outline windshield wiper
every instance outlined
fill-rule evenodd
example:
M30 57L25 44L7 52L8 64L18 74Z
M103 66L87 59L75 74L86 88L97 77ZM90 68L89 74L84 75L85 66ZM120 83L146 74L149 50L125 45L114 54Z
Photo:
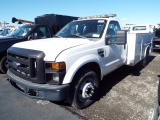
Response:
M83 38L87 38L85 37L73 34L71 34L64 37L72 37Z
M13 35L13 37L18 38L17 36Z

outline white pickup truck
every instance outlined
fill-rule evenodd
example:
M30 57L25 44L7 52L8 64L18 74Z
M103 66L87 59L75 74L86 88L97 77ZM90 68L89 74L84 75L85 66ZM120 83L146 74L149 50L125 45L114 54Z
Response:
M119 22L114 16L110 15L103 15L101 16L97 16L82 18L78 20L71 22L64 27L52 38L46 39L44 40L28 41L14 44L13 46L8 49L8 55L7 55L9 67L7 74L10 82L12 86L25 95L33 98L42 99L53 101L67 100L70 104L79 109L85 108L89 106L94 102L99 86L99 81L103 79L104 76L118 68L124 65L129 65L133 66L140 61L145 64L147 56L150 54L151 50L153 35L152 33L141 33L136 34L128 33L121 29Z
M132 33L153 33L154 31L154 25L146 24L134 24L136 25L132 25L129 27L129 31L127 32Z

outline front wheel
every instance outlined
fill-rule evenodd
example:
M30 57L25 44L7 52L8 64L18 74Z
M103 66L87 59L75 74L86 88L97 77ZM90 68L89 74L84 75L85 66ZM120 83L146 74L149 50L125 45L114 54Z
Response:
M5 56L1 59L0 64L0 69L2 73L6 73L8 68L8 66L7 57Z
M94 71L88 70L84 70L79 72L79 76L78 74L73 81L74 83L72 84L71 95L70 97L73 97L69 99L69 102L71 102L72 106L73 106L79 109L83 109L91 105L95 100L97 92L98 92L99 80L96 73ZM70 100L70 99L72 99L72 103Z

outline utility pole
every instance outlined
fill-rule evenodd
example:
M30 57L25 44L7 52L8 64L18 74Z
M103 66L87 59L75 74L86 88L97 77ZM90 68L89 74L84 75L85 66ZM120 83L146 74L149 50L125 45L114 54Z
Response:
M4 27L9 24L10 23L8 23L4 21Z
M4 27L9 24L10 23L8 23L4 21L5 22L0 22L0 26L2 26L3 24Z

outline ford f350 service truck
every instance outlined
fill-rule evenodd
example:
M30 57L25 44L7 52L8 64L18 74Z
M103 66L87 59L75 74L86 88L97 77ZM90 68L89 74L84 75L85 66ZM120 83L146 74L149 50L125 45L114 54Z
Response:
M79 20L71 22L64 27L56 34L54 38L50 38L46 40L29 41L15 44L8 49L8 55L7 55L9 66L7 73L10 82L12 86L25 95L32 97L32 98L43 99L51 101L57 101L66 100L72 105L77 108L82 109L87 107L93 103L97 94L99 87L99 83L103 78L107 74L124 65L130 65L132 66L141 61L145 64L146 58L150 53L153 36L153 33L128 33L121 29L119 22L114 16L114 15L106 15L81 18Z
M67 16L63 15L50 14L46 14L46 15L39 16L35 18L35 23L36 24L30 24L22 26L18 28L12 33L6 37L4 37L0 38L0 71L4 73L6 73L8 65L7 60L7 49L13 45L14 44L20 42L31 40L49 38L53 37L54 34L61 28L71 21L74 20L78 19L78 17ZM20 19L17 19L13 17L12 20L13 24L15 22L23 23L24 22L30 23L34 23L34 22L24 20Z

